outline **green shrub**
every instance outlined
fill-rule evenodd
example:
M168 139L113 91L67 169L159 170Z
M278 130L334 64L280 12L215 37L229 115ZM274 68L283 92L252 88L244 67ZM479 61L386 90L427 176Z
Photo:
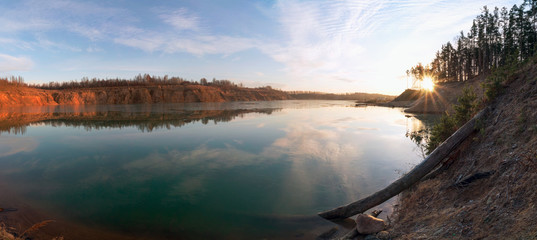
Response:
M458 127L456 121L454 117L446 113L440 119L431 129L426 148L427 154L429 154L444 141L456 131Z
M509 57L507 62L503 66L496 68L492 69L491 73L485 80L482 84L482 86L485 92L485 100L489 102L494 100L501 92L503 88L503 84L507 82L520 67L520 62L514 57Z
M469 120L477 111L478 104L477 99L477 95L472 87L469 88L465 87L462 94L458 99L458 104L453 107L455 112L454 117L457 125L461 126Z
M429 154L444 141L454 133L459 127L463 125L472 118L474 114L478 111L478 105L477 96L472 87L468 88L464 88L462 95L458 99L458 104L453 106L454 114L450 115L447 113L441 117L439 121L431 129L426 148L428 154Z
M503 78L498 76L489 76L482 85L484 89L484 94L485 100L489 102L493 100L501 93L502 87Z

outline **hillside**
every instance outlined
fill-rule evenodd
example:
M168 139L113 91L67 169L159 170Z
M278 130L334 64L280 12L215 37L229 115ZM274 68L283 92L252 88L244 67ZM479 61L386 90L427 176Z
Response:
M405 107L405 112L412 113L443 113L447 111L452 112L451 106L457 103L457 99L462 93L464 88L472 88L478 97L483 97L483 90L481 84L483 81L483 77L474 77L476 78L461 82L453 82L437 83L433 91L429 92L424 90L419 90L407 89L392 101L380 105L390 107Z
M139 86L129 87L125 86L117 87L100 87L73 89L51 90L28 87L24 87L4 86L0 87L0 107L10 106L33 105L53 105L76 104L123 104L168 103L205 102L250 101L286 100L291 98L287 93L267 87L263 88L221 88L213 86L208 86L192 84L183 84L181 85L171 85Z
M391 107L402 107L407 108L411 106L426 93L422 90L406 89L405 91L396 97L391 101L384 103L379 104L380 106Z
M537 110L537 65L532 64L519 71L515 76L508 80L502 94L491 104L492 110L481 125L482 129L465 140L445 161L446 169L431 179L423 180L401 195L400 202L394 218L394 223L390 231L393 238L400 239L533 239L537 238L536 217L537 193L535 189L537 181Z
M462 82L450 82L437 84L433 92L425 92L417 99L409 105L405 112L414 113L443 113L447 111L452 111L451 106L456 103L459 96L461 95L464 88L472 88L479 98L483 96L483 92L481 84L483 80L483 77L478 77Z
M414 101L418 99L423 96L425 92L423 90L419 90L407 89L405 91L398 96L393 100L394 102L405 101Z

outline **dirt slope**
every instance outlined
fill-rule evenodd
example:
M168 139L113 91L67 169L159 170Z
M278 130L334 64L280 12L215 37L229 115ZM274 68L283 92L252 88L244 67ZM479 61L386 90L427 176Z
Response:
M475 93L480 97L483 95L483 91L481 85L483 78L481 77L477 77L473 79L463 82L455 82L441 83L435 86L434 92L427 92L420 97L405 110L405 112L414 113L443 113L446 111L451 111L451 105L457 102L457 98L462 94L462 90L466 87L470 87L474 89Z
M254 89L250 88L224 89L210 86L192 85L177 85L175 86L128 87L79 89L73 90L45 90L22 87L11 87L0 89L0 106L35 105L91 104L128 104L151 103L171 103L194 102L215 102L238 101L250 101L281 100L290 99L290 96L285 92L267 88L258 88Z
M411 189L402 194L398 210L393 218L396 222L390 232L398 239L537 239L537 168L537 70L537 66L533 65L521 70L517 76L511 79L503 94L492 104L493 110L482 125L482 130L467 139L449 158L450 167L432 179L422 181Z
M416 90L408 89L406 90L392 101L384 104L380 104L381 106L394 107L405 107L405 112L412 113L443 113L447 111L452 111L451 105L457 103L457 98L462 94L462 90L466 87L472 87L479 98L483 95L483 90L481 86L483 79L482 77L475 77L477 78L463 82L438 83L432 93L424 90Z

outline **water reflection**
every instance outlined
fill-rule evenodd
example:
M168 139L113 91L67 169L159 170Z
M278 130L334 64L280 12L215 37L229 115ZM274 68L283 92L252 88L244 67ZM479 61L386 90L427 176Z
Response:
M8 137L6 138L0 138L0 157L3 157L13 155L22 152L29 152L33 151L37 147L38 143L35 139L31 138L20 138Z
M433 126L436 121L442 116L438 114L406 114L405 117L406 132L409 134L413 132L416 132L427 129Z
M0 112L0 121L3 133L0 137L0 180L14 187L14 191L57 217L88 225L105 226L115 231L130 232L135 235L149 234L153 238L207 239L225 236L229 239L291 238L296 235L309 236L305 232L332 224L315 217L317 212L335 207L363 197L385 186L399 176L395 171L420 160L412 151L413 143L404 136L409 127L407 118L398 109L378 108L352 108L353 102L315 101L291 101L287 102L146 106L142 105L114 106L64 107L48 109L28 109ZM8 142L17 147L8 148L3 144Z
M237 117L241 118L250 113L271 114L282 109L275 108L253 109L194 110L186 108L173 108L178 105L162 105L158 107L153 107L149 105L126 105L113 108L102 106L70 106L69 108L64 106L56 106L51 112L50 107L9 109L9 112L0 112L0 133L17 134L25 134L28 126L35 126L44 124L48 126L57 127L73 127L82 128L88 131L115 128L136 127L139 131L146 132L151 132L158 129L170 129L173 127L181 127L187 124L196 122L200 122L205 125L210 123L227 122L231 121Z
M326 195L336 196L342 199L350 199L363 189L357 186L356 176L367 177L367 172L350 167L353 160L359 160L362 156L363 149L352 142L341 141L344 137L345 133L341 131L341 122L335 121L321 127L310 122L290 124L285 130L286 135L275 140L272 145L266 148L263 154L272 158L280 158L287 159L290 164L281 187L276 211L281 214L288 212L307 214L308 209L315 209Z
M411 140L415 143L415 149L421 157L421 158L425 159L427 155L426 150L427 143L430 136L430 128L440 119L441 115L437 114L422 114L414 115L406 114L406 131L405 136Z

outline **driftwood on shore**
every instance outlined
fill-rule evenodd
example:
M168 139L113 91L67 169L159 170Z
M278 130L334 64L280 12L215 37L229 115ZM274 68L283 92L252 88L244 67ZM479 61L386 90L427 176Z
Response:
M489 110L488 106L476 115L469 121L460 128L451 136L439 146L426 158L418 165L408 173L385 188L367 197L355 202L324 212L319 213L318 215L326 219L340 219L349 217L361 213L386 201L408 188L428 174L431 171L458 146L472 133L475 131L477 122L483 119Z

